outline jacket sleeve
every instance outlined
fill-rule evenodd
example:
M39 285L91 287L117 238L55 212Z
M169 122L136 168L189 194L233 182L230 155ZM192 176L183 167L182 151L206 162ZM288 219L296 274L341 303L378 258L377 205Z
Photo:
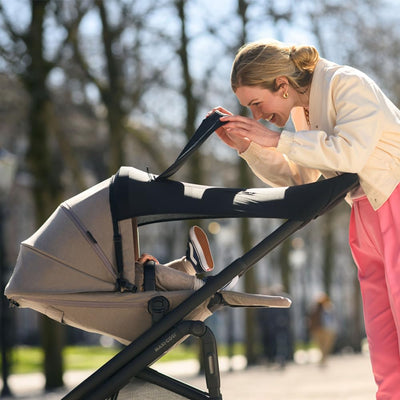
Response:
M362 73L354 70L346 70L332 78L331 92L325 94L330 97L329 110L325 111L330 113L329 118L334 120L334 127L332 132L327 132L320 130L305 130L296 133L283 130L277 149L297 164L323 170L358 173L362 170L377 144L382 134L381 122L385 119L384 109L381 105L388 101L375 83Z
M321 174L318 170L308 168L297 165L285 155L273 148L263 147L253 142L252 142L247 150L239 155L246 161L256 176L269 185L275 187L290 186L313 182L317 180Z

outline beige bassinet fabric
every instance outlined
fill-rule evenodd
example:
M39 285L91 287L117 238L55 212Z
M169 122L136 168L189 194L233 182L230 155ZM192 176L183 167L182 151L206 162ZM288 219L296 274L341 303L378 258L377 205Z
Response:
M6 294L29 293L36 292L43 293L76 293L96 291L114 291L117 274L113 245L113 232L111 215L108 202L109 188L109 179L61 204L39 230L21 244L20 251L13 275L6 289ZM134 284L135 274L135 259L132 230L130 220L120 222L123 239L124 272L125 278Z
M66 296L51 294L41 297L36 294L25 294L21 297L16 296L20 306L24 308L30 308L42 313L59 322L90 332L107 335L126 345L131 342L151 327L152 318L147 309L149 300L153 297L163 295L169 300L171 310L176 307L192 294L193 290L182 290L170 292L161 292L155 291L136 293L125 292L79 293L70 294ZM186 319L206 320L211 314L205 302L189 314Z
M131 219L120 221L119 226L123 243L124 278L138 287L139 293L126 292L122 293L116 291L117 270L113 244L113 231L111 214L109 204L109 178L95 186L62 203L39 230L21 244L19 254L14 271L5 291L6 296L21 307L31 308L63 323L88 331L108 335L125 344L130 342L151 326L151 316L147 310L147 303L150 298L162 294L168 298L171 308L175 307L202 285L202 281L188 274L165 267L156 266L156 281L159 290L168 290L168 292L140 292L143 282L142 265L135 266L136 257L133 225ZM196 319L204 320L211 314L205 306L201 306L195 311ZM139 271L137 277L135 271Z

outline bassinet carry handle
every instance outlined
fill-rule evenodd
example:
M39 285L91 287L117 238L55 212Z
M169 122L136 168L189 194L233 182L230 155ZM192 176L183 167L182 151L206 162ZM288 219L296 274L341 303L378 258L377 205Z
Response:
M226 123L219 120L222 116L227 115L217 111L216 111L204 119L199 127L190 139L173 164L170 166L162 173L155 178L155 180L160 180L169 178L179 170L183 164L192 153L217 129Z

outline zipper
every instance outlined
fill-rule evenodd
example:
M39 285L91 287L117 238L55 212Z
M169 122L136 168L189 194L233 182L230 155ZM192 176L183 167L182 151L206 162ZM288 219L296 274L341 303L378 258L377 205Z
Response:
M74 224L83 236L91 246L102 262L104 266L111 274L114 279L116 279L117 275L112 264L90 231L86 228L78 217L73 211L71 207L67 203L63 203L60 207Z
M87 307L104 308L113 308L124 307L122 308L132 307L132 302L114 302L116 303L110 302L93 301L77 300L57 300L51 299L50 302L48 298L44 300L48 303L51 303L51 306L71 306L83 308ZM114 293L120 293L118 292L111 292ZM28 300L31 301L33 300Z
M124 308L128 307L132 307L132 302L128 301L120 301L112 302L111 298L106 301L82 300L83 299L75 300L71 300L69 299L63 300L46 297L46 298L35 297L34 299L30 298L27 300L31 303L35 303L48 304L55 307L60 306L89 307L104 308L116 308L120 307ZM87 294L99 295L107 293L115 294L118 298L125 295L118 292L91 292ZM150 300L158 292L147 292L144 301ZM179 291L179 295L182 296L186 292L188 298L193 292L192 290L185 290L183 291ZM61 295L67 296L76 294L81 295L85 293L80 292L78 293L64 293ZM131 297L135 299L135 303L138 299L137 294L131 292L129 294L135 297ZM22 304L25 297L22 296L20 300ZM146 293L143 291L142 295Z

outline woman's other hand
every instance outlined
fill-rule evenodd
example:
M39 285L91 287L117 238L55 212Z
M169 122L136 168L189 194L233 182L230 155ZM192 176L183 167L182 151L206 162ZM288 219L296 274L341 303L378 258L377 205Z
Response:
M281 133L269 129L261 123L251 118L238 115L229 115L227 116L221 117L221 121L226 122L222 127L224 130L222 138L220 134L217 134L229 145L228 141L233 144L238 151L240 153L246 150L251 142L254 142L264 147L277 147Z

